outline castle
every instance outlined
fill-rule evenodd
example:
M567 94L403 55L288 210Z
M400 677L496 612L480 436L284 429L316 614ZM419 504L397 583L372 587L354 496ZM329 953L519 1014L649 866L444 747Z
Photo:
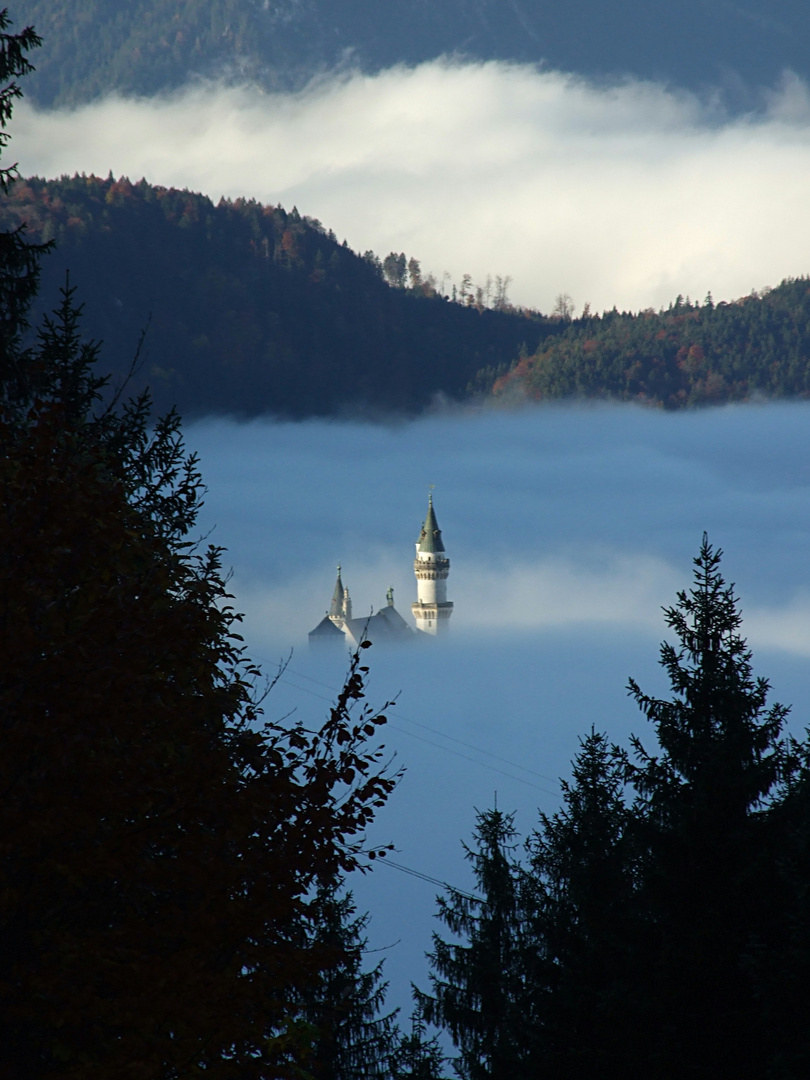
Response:
M454 604L447 600L447 580L450 566L436 518L431 493L429 497L428 512L417 541L414 568L417 584L417 599L411 606L416 628L410 626L395 608L392 587L387 590L387 604L377 612L363 618L353 618L349 590L343 584L341 566L337 567L337 578L329 609L323 619L308 635L311 648L318 648L344 642L355 649L364 638L379 643L412 640L417 634L440 635L447 631Z

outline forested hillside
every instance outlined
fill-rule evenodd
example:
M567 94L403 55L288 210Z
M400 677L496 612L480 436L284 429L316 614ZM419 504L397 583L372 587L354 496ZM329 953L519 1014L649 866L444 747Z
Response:
M213 202L203 195L119 179L82 176L51 181L30 179L14 185L0 212L0 228L27 222L31 240L55 240L55 249L44 259L37 317L55 307L68 270L85 308L85 331L108 345L115 379L124 377L146 330L132 389L149 385L160 410L176 404L188 416L217 412L295 417L375 412L419 412L439 395L457 399L483 390L504 401L517 394L536 400L611 399L676 408L757 398L805 397L810 393L810 281L801 277L730 303L676 299L666 311L608 312L572 320L559 310L550 317L510 307L502 280L487 299L482 288L450 301L406 255L359 256L312 218L247 200Z
M730 303L714 303L710 295L703 304L679 298L665 311L633 314L614 311L569 322L564 333L543 343L535 353L522 357L509 373L492 382L494 396L503 396L518 390L537 400L568 398L607 398L659 405L671 408L765 397L806 397L810 392L810 280L801 277Z
M27 82L26 94L42 105L77 103L111 91L149 95L180 85L194 76L255 80L270 88L301 86L318 72L351 65L372 71L398 63L412 64L446 54L470 58L530 61L596 78L631 75L676 83L699 91L721 87L728 105L747 108L757 104L757 88L772 85L786 69L810 75L804 43L810 31L810 8L796 0L751 0L743 6L715 0L685 0L679 5L649 4L632 0L606 5L598 0L571 0L566 5L537 4L524 0L440 0L398 0L394 3L363 0L130 0L28 0L15 9L15 25L34 24L45 44L36 58L37 71Z
M2 207L0 227L10 228L26 220L30 240L56 240L55 249L42 262L42 281L35 316L56 306L67 269L85 307L84 331L104 343L116 378L124 377L145 328L140 366L130 388L150 386L160 411L176 404L186 416L225 411L240 415L271 414L296 417L379 410L414 412L424 408L436 394L460 396L478 369L509 365L524 343L534 349L542 335L558 333L561 325L533 314L451 302L420 277L415 259L407 272L404 254L387 260L389 275L400 287L389 286L380 261L370 253L359 257L313 219L251 201L221 201L217 206L200 194L93 176L17 182Z

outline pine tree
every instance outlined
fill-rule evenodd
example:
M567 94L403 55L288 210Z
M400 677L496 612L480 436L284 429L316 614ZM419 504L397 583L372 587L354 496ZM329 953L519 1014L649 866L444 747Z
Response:
M202 487L194 458L186 454L176 415L151 425L144 398L119 409L102 404L86 350L76 339L76 314L67 293L34 352L50 375L49 392L32 400L22 419L16 409L0 412L0 781L5 797L0 808L0 1022L8 1077L127 1077L146 1080L195 1066L211 1076L271 1078L296 1072L307 1048L296 1022L295 994L316 977L325 957L301 939L313 887L358 863L364 828L393 785L365 744L382 718L350 707L363 701L363 671L356 656L346 684L326 722L312 730L262 725L254 698L255 668L244 660L217 548L199 551L191 536Z
M409 1033L398 1031L395 1036L395 1043L391 1058L391 1072L392 1080L443 1080L445 1073L445 1057L440 1048L437 1034L428 1039L426 1025L421 1009L417 1005L411 1016L411 1025Z
M433 939L433 996L422 995L427 1018L447 1028L461 1052L456 1068L463 1080L525 1075L560 1080L609 1076L672 1078L774 1078L794 1080L807 1075L810 1051L804 1020L810 1001L810 743L785 740L786 708L768 703L769 683L753 675L750 651L742 637L739 603L720 573L721 554L704 538L695 563L694 583L664 615L677 641L662 645L661 658L672 688L669 700L645 695L632 679L629 691L651 722L659 745L653 752L633 738L634 759L592 729L574 763L572 781L563 784L563 805L557 813L543 816L528 844L529 865L521 870L510 859L515 837L510 819L493 812L480 816L475 845L470 851L481 900L453 890L441 903L440 915L462 944Z
M778 704L767 707L768 681L753 677L750 652L740 634L741 616L733 587L726 584L720 572L721 551L713 549L705 536L695 562L694 585L664 614L679 643L662 645L661 660L673 688L670 701L649 697L631 680L629 690L654 727L661 752L648 753L638 738L633 741L638 762L628 770L628 778L640 795L645 858L640 897L649 930L639 980L638 1023L655 1032L655 1049L647 1067L655 1076L760 1077L766 1074L763 1037L750 960L751 951L762 936L771 914L773 862L768 837L769 812L786 759L782 731L788 710Z
M27 315L38 286L40 257L49 248L50 244L33 244L26 240L24 225L12 230L0 231L0 392L7 404L24 394L27 384L24 357L20 349L20 339L28 326ZM0 11L0 151L7 146L10 137L6 129L12 115L14 102L23 95L18 79L34 70L26 55L42 43L32 27L26 27L18 34L10 33L11 21L5 8ZM0 167L0 194L7 196L18 174L16 165Z
M804 741L791 740L780 792L769 813L768 829L764 838L772 853L773 869L771 879L773 902L767 923L752 944L748 966L760 1010L760 1031L763 1047L767 1048L768 1076L774 1080L803 1080L810 1072L810 1035L806 1021L810 1004L810 738L806 733Z
M325 960L321 965L316 982L306 989L301 998L301 1015L312 1031L312 1055L305 1067L314 1080L387 1080L392 1047L394 1014L382 1014L387 984L382 981L382 961L366 972L363 958L367 943L364 933L368 922L368 915L357 915L351 893L339 894L339 885L327 883L320 886L308 914L310 943Z
M539 1075L554 1077L609 1075L625 1055L623 1016L627 1008L629 954L639 945L634 900L638 862L633 809L627 806L624 795L625 755L609 744L606 736L592 729L574 762L572 782L562 781L563 805L554 815L540 815L540 825L526 842L530 858L526 895L534 936L530 938L526 962L531 964L536 1030L526 1034Z
M319 883L355 868L364 850L363 830L394 785L368 741L384 718L366 707L359 653L327 720L311 729L262 722L256 695L257 669L245 658L218 549L199 544L193 532L203 490L195 457L186 452L177 415L152 423L147 396L123 404L93 371L98 349L82 342L71 289L28 350L20 346L28 284L0 293L4 356L11 360L0 372L0 808L0 1041L4 1076L12 1080L147 1080L203 1074L213 1080L270 1080L299 1075L310 1045L295 1000L335 958L305 938L310 900ZM0 280L13 279L19 270L14 243L0 246ZM6 71L20 66L6 36Z
M526 967L526 934L522 895L522 873L514 861L515 835L513 816L494 809L477 815L473 846L465 848L480 896L472 896L454 888L438 900L439 917L464 944L449 943L434 933L433 950L430 954L432 994L417 994L426 1020L447 1030L460 1053L453 1063L462 1080L516 1080L529 1075L525 1036L532 1023Z

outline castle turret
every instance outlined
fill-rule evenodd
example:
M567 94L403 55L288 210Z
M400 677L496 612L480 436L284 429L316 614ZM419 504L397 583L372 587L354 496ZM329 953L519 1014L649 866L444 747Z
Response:
M414 567L417 583L417 601L411 606L417 630L434 635L446 632L453 609L453 603L447 601L447 580L450 564L442 540L441 533L436 520L431 494L429 498L428 512L416 545L416 556Z
M351 618L351 603L349 596L348 589L344 588L341 576L341 565L337 566L337 578L331 601L328 617L338 626L342 628L344 621Z

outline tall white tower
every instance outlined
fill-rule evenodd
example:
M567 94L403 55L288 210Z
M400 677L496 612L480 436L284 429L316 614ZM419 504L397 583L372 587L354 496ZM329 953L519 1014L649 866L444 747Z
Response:
M434 635L446 632L453 609L453 603L447 601L447 579L450 567L434 512L431 493L429 497L428 513L416 545L416 556L414 567L417 583L417 601L411 606L417 630Z

